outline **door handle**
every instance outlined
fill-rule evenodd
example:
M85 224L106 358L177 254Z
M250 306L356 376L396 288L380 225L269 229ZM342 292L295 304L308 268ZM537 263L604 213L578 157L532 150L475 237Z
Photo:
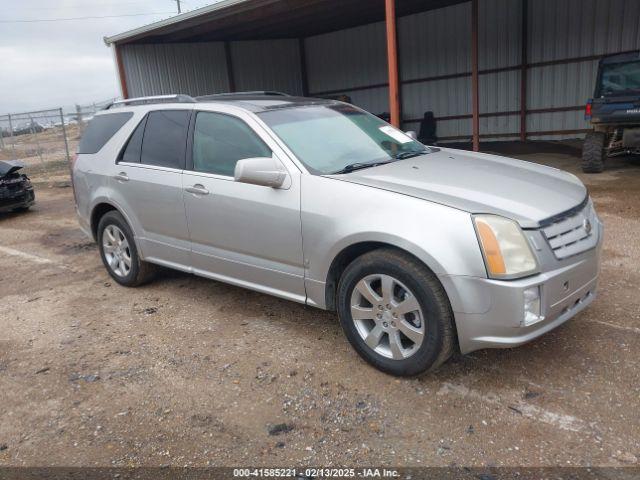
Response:
M117 173L119 174L114 175L114 178L119 181L129 181L129 179L128 175L124 172Z
M185 190L186 192L198 195L207 195L210 193L203 185L199 184L196 184L191 187L186 187Z

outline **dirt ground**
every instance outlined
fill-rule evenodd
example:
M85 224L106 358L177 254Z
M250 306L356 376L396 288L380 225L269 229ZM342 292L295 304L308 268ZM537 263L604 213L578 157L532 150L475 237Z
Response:
M102 267L96 246L79 229L74 212L72 191L65 182L45 180L36 174L38 203L29 213L0 216L0 466L292 466L296 465L483 466L638 466L640 450L640 164L616 159L602 175L586 176L578 173L578 159L568 154L547 153L518 155L575 172L588 185L607 230L599 296L591 307L560 328L518 349L482 351L454 359L434 374L414 379L396 379L365 365L346 341L335 315L227 285L179 273L166 272L150 286L126 290L113 282Z

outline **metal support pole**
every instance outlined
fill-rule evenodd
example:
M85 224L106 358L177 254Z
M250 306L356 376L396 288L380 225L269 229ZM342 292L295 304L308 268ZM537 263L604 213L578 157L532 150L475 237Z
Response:
M129 95L128 88L124 66L120 49L117 45L113 44L114 52L121 88L122 95L123 99L128 99Z
M528 0L522 0L522 7L521 44L522 48L521 57L521 78L520 101L520 141L525 142L527 138L527 92L528 88L527 84L528 78Z
M67 163L70 164L70 159L71 159L69 150L69 146L68 142L67 135L64 118L63 109L59 107L59 112L60 116L62 131L64 141L66 156Z
M226 41L224 44L225 55L227 72L229 89L230 92L236 92L236 86L232 54L230 42Z
M472 73L472 120L473 142L473 151L479 151L480 147L480 135L479 112L479 68L478 27L478 20L479 0L472 0Z
M391 124L399 128L401 125L401 116L398 67L397 42L396 19L395 0L385 0L387 49L388 59L389 95L389 104L391 120Z
M82 108L80 105L76 104L76 119L78 127L79 132L82 133L84 130L84 125Z
M8 114L8 121L9 127L10 139L12 147L12 155L14 160L16 159L15 140L13 133L13 128L12 123L11 114Z
M308 80L307 67L306 55L305 38L298 38L299 46L300 66L303 96L307 97L309 94Z

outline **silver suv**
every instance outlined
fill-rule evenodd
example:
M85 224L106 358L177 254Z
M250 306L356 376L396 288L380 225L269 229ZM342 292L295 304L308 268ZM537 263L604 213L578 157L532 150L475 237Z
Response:
M158 266L168 267L337 312L347 337L361 356L377 368L396 375L415 375L442 364L458 349L463 353L486 347L515 347L550 331L588 306L595 297L603 230L584 185L573 175L556 169L497 156L424 146L408 134L349 104L333 101L262 94L234 94L198 98L180 96L124 101L95 116L82 137L72 174L80 224L98 243L103 263L114 280L125 286L138 286L149 280Z

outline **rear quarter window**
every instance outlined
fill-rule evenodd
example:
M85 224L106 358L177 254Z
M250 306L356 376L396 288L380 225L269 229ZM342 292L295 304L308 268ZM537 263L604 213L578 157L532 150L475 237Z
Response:
M134 113L128 112L116 113L96 116L90 121L80 141L77 154L93 154L98 152L132 117Z
M141 154L143 138L147 118L146 115L136 128L130 137L118 161L120 162L133 163L139 163L141 159Z

